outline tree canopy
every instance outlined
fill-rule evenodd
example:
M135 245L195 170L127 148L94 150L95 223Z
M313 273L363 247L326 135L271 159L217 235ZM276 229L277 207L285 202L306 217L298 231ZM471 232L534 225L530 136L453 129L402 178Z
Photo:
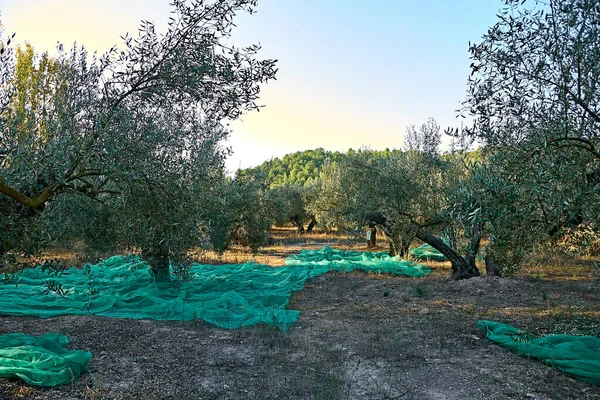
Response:
M211 194L211 188L223 179L223 161L228 151L221 144L228 132L221 122L237 118L246 111L256 109L261 84L275 78L275 60L257 60L258 45L240 49L227 45L236 12L253 12L256 0L219 0L214 2L174 0L172 4L173 14L166 32L160 36L151 22L142 22L138 37L125 36L124 47L119 50L115 47L98 59L94 55L89 63L86 49L74 47L68 53L60 47L56 59L44 54L36 56L30 47L17 50L16 63L2 63L2 75L11 75L0 102L4 107L0 113L0 205L6 220L2 227L4 259L12 254L31 253L34 249L24 249L22 236L48 236L43 224L35 222L41 214L76 205L73 196L84 196L100 203L110 203L119 210L121 231L126 233L114 245L139 247L157 274L168 270L169 259L174 262L191 246L201 242L203 226L210 223L204 216L202 199ZM24 224L15 231L15 224Z

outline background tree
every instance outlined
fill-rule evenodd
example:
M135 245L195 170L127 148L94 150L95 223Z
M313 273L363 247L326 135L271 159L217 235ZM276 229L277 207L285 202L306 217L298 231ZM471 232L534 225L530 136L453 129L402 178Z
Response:
M296 227L297 227L299 233L304 233L305 231L304 225L308 217L303 198L304 186L293 185L282 185L273 187L270 191L270 197L275 207L275 224L281 226L290 223Z
M321 174L319 201L310 206L320 212L317 217L325 221L340 221L360 227L375 223L391 239L391 253L404 255L412 241L417 238L431 245L448 257L452 264L454 278L466 278L480 274L474 262L479 249L481 231L470 239L463 257L455 249L445 243L439 236L452 222L448 217L447 192L453 188L456 180L450 179L456 167L452 160L444 160L440 156L419 151L383 153L379 152L361 151L347 157L344 161L324 168Z
M271 228L274 205L267 190L261 181L245 176L237 176L233 179L224 177L211 190L211 192L203 203L202 220L206 222L206 230L209 236L209 244L217 253L222 253L233 243L249 246L253 253L257 252L260 246L266 243L266 232Z
M343 153L327 151L321 148L313 150L309 150L292 153L286 155L281 158L277 158L267 161L256 167L242 170L240 173L246 175L261 176L267 184L272 187L285 185L298 186L302 186L318 178L320 170L324 162L329 159L336 160L343 156Z
M433 117L430 117L427 122L421 125L417 131L414 125L408 126L404 137L404 147L405 151L419 151L431 154L439 154L439 147L441 143L441 134L440 127L437 122Z

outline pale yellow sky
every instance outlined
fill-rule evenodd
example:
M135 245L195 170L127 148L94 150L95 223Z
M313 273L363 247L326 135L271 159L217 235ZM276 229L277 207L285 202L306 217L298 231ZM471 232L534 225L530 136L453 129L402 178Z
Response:
M372 14L376 11L365 3L348 0L331 0L298 2L286 0L260 0L257 14L239 16L232 40L238 46L260 42L264 46L258 58L277 58L279 69L277 80L263 87L259 104L267 105L260 113L252 112L232 124L233 133L228 144L235 152L227 164L229 169L256 165L269 158L296 151L320 147L340 151L365 146L377 149L402 147L403 134L408 124L421 124L430 116L436 117L442 127L456 126L455 113L464 95L469 62L466 42L477 40L494 19L495 14L484 9L487 19L473 12L480 0L466 0L464 5L445 10L446 1L429 0L421 8L406 0L383 1L377 15L371 15L372 20L364 18L362 7ZM30 42L36 50L54 52L58 40L69 49L75 41L89 50L102 53L121 41L120 36L128 32L135 35L141 19L155 21L158 33L163 31L169 16L169 0L0 0L0 17L9 32L17 32L16 43ZM449 29L458 29L453 37Z

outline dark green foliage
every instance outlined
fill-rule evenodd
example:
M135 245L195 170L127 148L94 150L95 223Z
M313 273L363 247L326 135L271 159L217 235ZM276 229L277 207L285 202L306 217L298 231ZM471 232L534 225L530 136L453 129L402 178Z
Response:
M256 167L242 170L237 173L243 176L254 176L258 178L263 179L265 183L271 187L282 186L304 186L319 179L319 176L325 163L338 163L350 156L364 152L366 150L357 150L350 149L345 153L341 153L337 151L333 152L320 148L313 150L309 150L292 153L286 155L281 158L275 158ZM401 150L391 150L387 149L382 151L368 151L383 157L399 153Z
M208 222L207 229L211 247L218 252L222 253L233 243L249 246L255 254L259 247L265 243L267 230L270 229L272 221L273 203L262 183L251 177L238 177L234 179L226 179L214 188L215 192L210 197L210 203L206 203L202 218Z
M413 287L413 294L419 297L423 297L427 294L427 290L425 286L419 285L417 285Z
M318 177L323 164L327 160L336 161L342 157L343 153L327 151L319 147L318 149L292 153L286 155L281 158L275 158L256 167L243 170L239 173L243 176L253 176L260 177L264 180L266 184L272 187L279 186L303 186L308 182L316 180Z
M237 207L236 218L208 217L209 205L218 203L220 194L217 188L224 186L223 163L228 151L220 144L229 134L222 121L235 119L245 112L256 109L260 85L275 77L275 60L257 60L257 45L241 49L227 45L236 12L253 12L255 0L218 0L210 3L175 0L172 4L174 15L163 35L158 35L152 22L143 22L136 40L126 35L122 52L113 48L99 59L94 57L89 61L85 49L74 47L69 53L60 48L57 58L35 55L30 47L19 54L15 63L9 50L2 53L0 75L4 80L0 94L0 264L12 264L42 250L49 244L73 245L69 242L78 241L85 253L97 253L114 249L135 249L150 263L154 272L164 274L170 263L178 268L186 262L189 248L205 247L209 232L223 232L221 242L228 243L233 223L238 234L255 243L264 224L254 222L245 206L257 203L245 188L230 189L232 196L224 199L230 207Z

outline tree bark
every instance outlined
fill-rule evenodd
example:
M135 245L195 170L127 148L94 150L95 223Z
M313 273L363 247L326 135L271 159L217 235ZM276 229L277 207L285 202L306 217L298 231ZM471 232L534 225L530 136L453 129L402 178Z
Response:
M303 220L297 216L294 216L290 217L290 222L291 220L292 224L296 225L298 229L298 232L302 234L305 233L304 227L303 224Z
M310 222L306 230L306 233L311 233L316 225L317 223L316 219L315 218L311 218Z
M454 225L450 225L445 231L448 238L449 242L451 248L456 251L458 247L457 248L456 228Z
M436 249L450 260L452 268L452 277L457 280L470 278L480 276L480 273L475 263L475 259L476 255L469 251L466 257L459 256L457 252L447 245L440 239L426 231L420 228L416 232L416 237ZM475 246L476 245L478 251L479 240L476 240L473 244L468 247L474 247L474 248L469 250L475 250Z
M394 256L399 255L397 256L403 257L407 255L410 245L410 241L408 240L396 240L392 238L390 242L390 249L389 254L390 256Z
M44 208L46 201L53 195L54 185L48 186L44 189L35 197L31 198L19 192L13 188L9 186L3 181L0 178L0 193L4 194L22 204L32 209L42 211Z
M170 273L169 250L167 245L163 242L154 246L146 251L142 253L143 256L150 265L153 274L156 282L170 282Z
M485 258L485 262L486 272L487 276L495 276L502 277L502 273L497 264L495 260L492 256L487 255Z
M375 248L377 245L376 240L377 230L376 226L372 225L374 226L370 227L371 235L369 246L371 248Z

